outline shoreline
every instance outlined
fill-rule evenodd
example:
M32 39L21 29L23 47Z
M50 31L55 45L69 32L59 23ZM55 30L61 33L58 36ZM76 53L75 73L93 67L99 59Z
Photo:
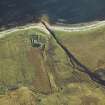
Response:
M54 30L55 30L67 32L80 31L85 31L89 30L103 26L105 26L105 20L101 21L96 21L88 23L85 23L81 25L82 24L76 24L69 26L71 25L67 26L69 25L62 26L64 25L54 25L50 27Z
M98 21L94 20L96 21L84 22L71 24L68 23L68 24L61 22L51 22L51 24L49 25L54 26L60 26L63 27L61 26L68 27L80 27L90 25L95 24L99 22L105 21L105 20L96 20ZM39 21L32 21L34 22L29 22L24 24L20 24L19 26L19 24L15 25L8 25L6 26L7 25L1 26L0 27L0 32L6 30L8 30L14 28L27 26L37 24L41 22Z
M85 31L97 28L103 26L105 26L105 20L101 21L97 21L89 23L91 24L86 23L86 25L78 26L71 26L73 27L69 26L65 25L66 26L58 25L51 25L46 22L48 24L49 28L50 28L54 31L70 32L83 31ZM31 29L35 28L43 31L47 33L48 34L49 34L47 30L45 28L41 23L40 21L39 23L35 23L23 25L24 26L19 26L12 28L1 31L0 32L0 38L2 38L2 37L7 35L8 34L12 33L13 32L24 30Z

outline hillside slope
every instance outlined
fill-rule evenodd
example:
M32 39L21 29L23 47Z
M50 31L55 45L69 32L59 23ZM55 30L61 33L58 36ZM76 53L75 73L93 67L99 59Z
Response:
M105 90L104 86L101 85L94 81L92 81L88 75L73 68L71 62L70 62L68 57L63 49L56 43L55 39L51 36L49 37L50 34L47 34L37 29L31 29L27 30L15 32L14 32L0 39L0 95L0 105L92 105L90 104L97 105L105 105L105 100L104 102L105 94L104 92ZM102 27L97 29L83 32L61 32L55 31L57 37L60 41L64 45L74 54L77 59L87 66L93 70L92 72L98 71L96 70L100 68L104 71L105 67L104 61L105 62L104 55L105 57L105 51L104 47L105 43L105 30L104 32L105 27ZM105 76L104 73L103 76Z

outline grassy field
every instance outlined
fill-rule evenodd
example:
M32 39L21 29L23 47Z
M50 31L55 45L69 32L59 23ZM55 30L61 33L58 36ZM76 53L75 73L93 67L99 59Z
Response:
M76 70L72 68L68 58L64 51L63 50L56 42L52 37L49 39L47 34L37 29L30 29L28 30L15 32L5 37L0 39L0 105L105 105L105 88L91 80L87 75ZM105 48L104 50L105 42L105 27L102 27L97 29L88 31L78 32L60 32L56 31L57 38L83 63L94 71L98 68L105 68ZM41 39L41 43L45 43L45 48L39 47L32 47L31 41L30 39L32 35L36 35L37 34L39 35Z
M105 66L105 27L101 27L96 29L86 31L78 32L56 32L57 37L58 37L63 44L76 56L82 63L86 65L90 68L95 71L95 70L99 68L103 68L104 70Z
M31 29L33 30L22 31L14 33L11 34L4 38L0 39L0 80L1 90L4 86L6 89L23 85L24 86L28 86L32 85L32 86L37 87L38 83L36 86L33 85L34 83L35 78L37 77L38 80L36 80L36 83L40 79L41 83L39 84L45 84L47 85L43 85L46 93L49 89L47 91L47 87L49 87L48 79L46 75L48 75L43 71L44 67L42 63L43 61L42 53L41 49L35 48L34 49L31 45L31 35L35 35L36 34L40 35L43 39L45 41L47 37L48 36L45 33L35 29ZM44 74L38 77L37 75L40 75L41 73ZM38 86L41 88L43 86ZM43 92L44 90L40 90ZM38 91L38 88L34 88L37 89ZM42 78L42 79L40 78L41 76ZM42 82L43 80L44 82L44 83ZM45 34L46 36L44 36Z

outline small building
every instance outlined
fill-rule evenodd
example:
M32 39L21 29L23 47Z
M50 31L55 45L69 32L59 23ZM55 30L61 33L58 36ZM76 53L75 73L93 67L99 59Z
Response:
M43 47L44 43L41 42L40 37L42 36L38 35L32 35L31 38L31 43L32 47Z

